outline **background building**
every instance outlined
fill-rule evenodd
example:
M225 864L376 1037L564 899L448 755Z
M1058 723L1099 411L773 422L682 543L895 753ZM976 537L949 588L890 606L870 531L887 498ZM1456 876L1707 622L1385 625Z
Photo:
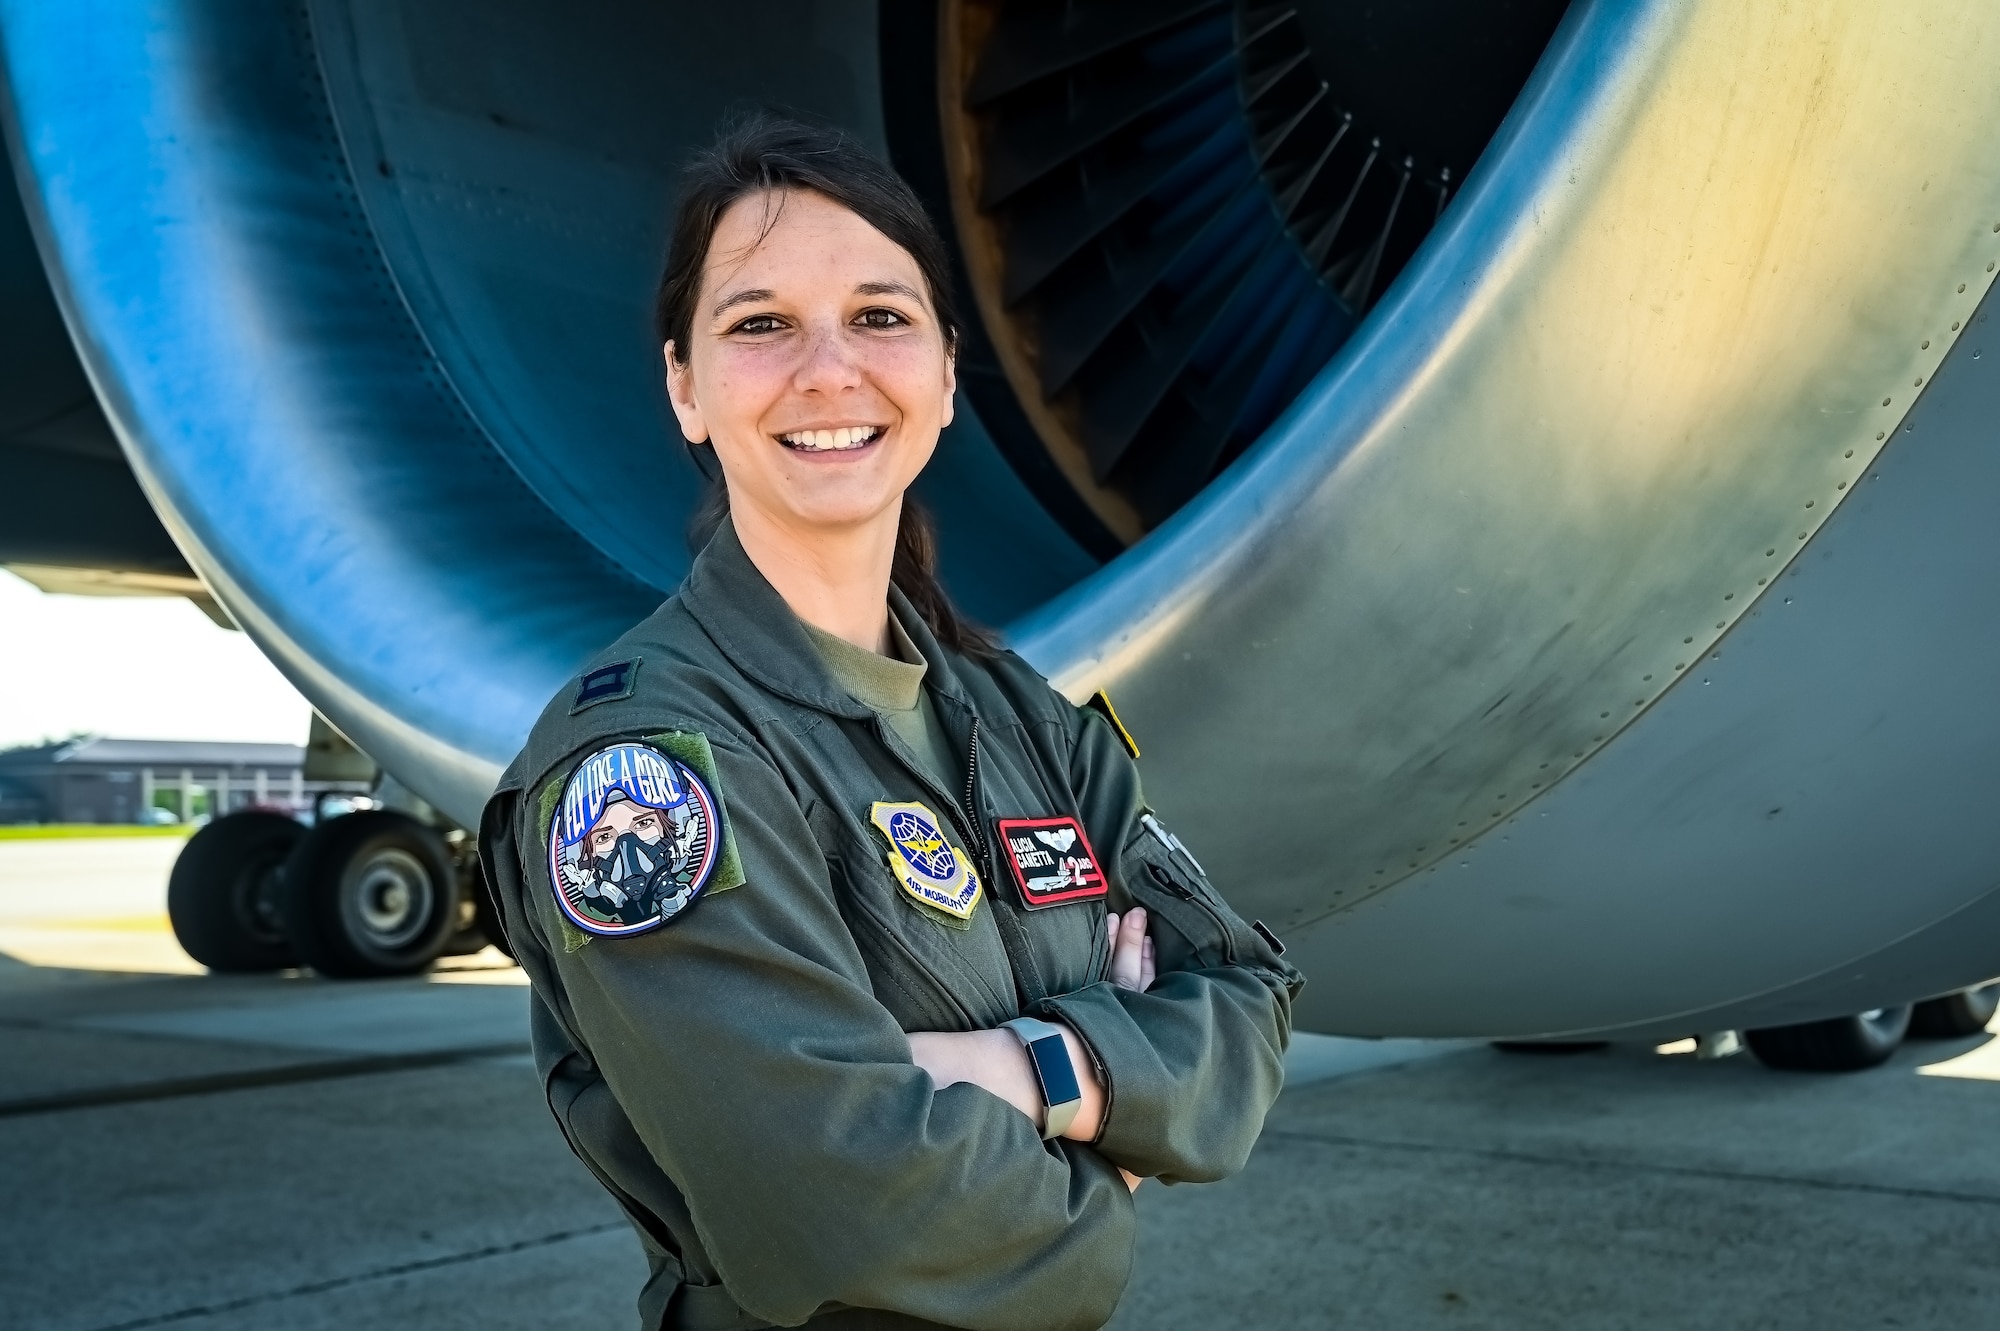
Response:
M365 788L359 782L304 779L305 746L285 744L85 738L0 752L0 823L132 823L157 820L191 821L249 807L267 807L290 812L303 811L321 792Z

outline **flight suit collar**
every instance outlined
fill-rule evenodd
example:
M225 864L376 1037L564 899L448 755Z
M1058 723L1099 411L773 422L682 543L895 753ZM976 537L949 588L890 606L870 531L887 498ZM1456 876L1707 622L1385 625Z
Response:
M844 690L822 660L796 615L745 553L731 521L725 519L693 564L681 594L682 604L739 671L776 695L829 714L859 720L871 720L875 713ZM928 665L926 686L969 707L971 702L940 644L900 590L891 585L888 592L890 608Z

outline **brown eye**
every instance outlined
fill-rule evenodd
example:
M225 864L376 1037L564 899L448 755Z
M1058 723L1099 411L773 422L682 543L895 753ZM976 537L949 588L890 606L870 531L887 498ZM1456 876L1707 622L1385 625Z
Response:
M732 332L754 335L778 331L784 326L775 316L760 315L748 318L736 325Z
M886 308L876 307L862 312L857 318L855 322L864 327L871 328L892 328L906 325L908 321L900 313Z

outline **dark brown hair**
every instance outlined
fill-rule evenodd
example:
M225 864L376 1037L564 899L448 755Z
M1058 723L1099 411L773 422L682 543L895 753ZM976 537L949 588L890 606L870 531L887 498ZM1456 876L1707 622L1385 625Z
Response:
M654 329L660 344L673 343L675 359L685 364L703 272L715 230L728 209L744 197L770 190L809 190L847 208L911 255L922 276L948 352L956 349L960 327L952 298L947 252L939 233L912 189L893 171L840 131L759 114L728 124L711 147L693 157L683 172L666 265L654 302ZM904 493L891 577L941 644L962 654L988 655L995 649L991 635L958 613L937 577L936 537L931 522L913 494ZM704 546L730 510L726 485L716 476L690 524L689 540L696 549ZM689 446L698 467L708 475L698 453Z

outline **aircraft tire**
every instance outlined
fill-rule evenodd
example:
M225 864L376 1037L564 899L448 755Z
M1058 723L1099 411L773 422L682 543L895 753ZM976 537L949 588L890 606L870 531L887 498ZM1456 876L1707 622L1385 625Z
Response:
M213 972L246 973L276 971L296 964L296 955L282 922L283 872L290 854L307 831L291 817L264 811L243 811L217 819L193 834L175 861L168 884L168 914L177 941L190 956Z
M1944 1039L1976 1034L1984 1030L2000 1008L2000 981L1986 984L1920 1002L1914 1006L1908 1037L1922 1039Z
M371 810L333 818L313 828L297 845L286 868L286 927L301 960L329 978L355 978L408 974L423 970L439 956L457 928L460 888L449 851L439 833L406 815L388 810Z
M1864 1070L1885 1062L1901 1042L1910 1025L1912 1005L1904 1004L1846 1017L1747 1031L1744 1039L1758 1059L1767 1067L1786 1070L1832 1072Z

